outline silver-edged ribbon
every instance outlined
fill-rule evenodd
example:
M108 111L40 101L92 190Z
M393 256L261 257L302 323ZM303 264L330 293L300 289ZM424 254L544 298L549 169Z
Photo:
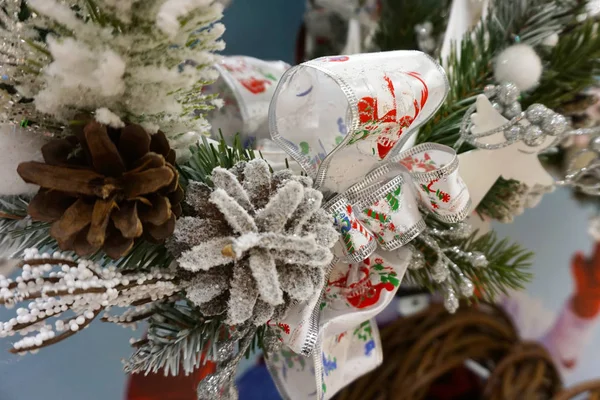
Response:
M469 193L458 172L458 159L454 150L446 146L428 143L400 152L416 129L432 117L441 105L448 91L448 82L442 67L426 54L414 51L390 52L324 57L293 67L282 76L269 107L269 126L272 139L314 179L315 185L329 199L324 208L331 213L340 232L339 255L344 258L335 264L336 268L360 263L358 270L369 269L365 283L388 285L381 297L373 297L368 307L353 308L342 301L343 309L321 308L327 304L323 297L331 282L310 300L296 305L281 323L286 326L282 349L269 356L268 367L284 399L328 399L350 381L375 368L381 363L382 355L374 316L383 309L394 295L397 286L370 276L375 265L399 283L410 261L410 250L401 248L425 230L424 213L431 214L442 221L457 222L466 217L470 210Z
M420 234L426 227L421 210L425 210L440 220L449 223L459 222L467 216L470 210L470 200L467 188L458 172L458 159L455 151L447 146L431 143L426 143L414 147L396 156L389 162L367 174L364 180L354 185L328 202L324 208L333 215L336 226L340 232L345 256L352 262L361 262L376 251L377 243L384 251L393 251L407 244Z

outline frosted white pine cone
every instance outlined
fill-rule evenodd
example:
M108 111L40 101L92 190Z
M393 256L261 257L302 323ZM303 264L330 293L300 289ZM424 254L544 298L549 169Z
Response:
M256 159L249 162L240 162L231 169L215 168L211 177L215 188L196 182L190 182L185 201L190 216L178 220L174 234L169 244L170 249L177 257L179 267L191 273L191 285L187 290L187 297L207 315L227 314L226 322L233 325L249 321L259 325L283 316L292 302L306 300L321 289L325 281L325 272L333 257L330 249L338 239L338 234L333 225L333 218L321 208L322 194L313 188L311 178L294 175L288 170L271 173L265 160Z

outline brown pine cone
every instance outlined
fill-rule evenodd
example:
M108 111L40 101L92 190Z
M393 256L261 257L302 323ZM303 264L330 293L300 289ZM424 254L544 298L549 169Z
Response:
M92 120L75 130L75 136L52 141L43 146L42 151L45 163L27 162L19 164L18 173L26 182L36 184L42 187L29 204L28 213L35 220L53 222L50 233L62 250L73 250L80 256L89 255L101 249L111 258L116 259L128 253L137 239L143 235L146 240L161 243L174 232L175 218L181 214L182 189L178 183L178 175L175 165L175 152L171 149L163 132L151 135L138 125L128 125L120 129L113 129Z

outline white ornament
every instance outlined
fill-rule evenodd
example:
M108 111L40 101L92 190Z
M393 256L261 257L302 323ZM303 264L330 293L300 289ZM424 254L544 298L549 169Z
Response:
M496 150L476 149L459 155L460 165L460 173L469 190L473 207L477 206L499 177L517 180L532 188L537 185L550 186L554 184L554 179L542 166L537 155L542 150L549 146L556 139L547 135L540 144L534 147L528 146L520 140L508 146ZM477 113L472 115L473 126L472 133L476 134L489 131L506 124L508 120L495 110L489 100L483 94L477 98ZM479 140L484 143L495 144L506 141L503 132L499 132Z
M38 187L35 185L26 184L17 173L17 167L21 162L42 160L40 148L45 144L48 139L39 132L33 132L10 125L1 125L0 130L0 170L0 195L8 195L31 194L37 192Z
M524 44L517 44L507 48L497 56L494 67L495 77L498 82L511 82L517 85L520 91L526 91L536 86L539 82L543 69L541 60L535 51L531 46Z
M557 33L553 33L547 37L542 41L542 44L549 47L555 47L559 40L559 36Z

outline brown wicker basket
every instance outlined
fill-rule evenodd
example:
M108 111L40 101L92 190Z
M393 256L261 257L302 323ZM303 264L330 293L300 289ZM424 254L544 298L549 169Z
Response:
M465 369L465 362L474 361L492 373L486 379L475 378L480 383L476 394L468 398L479 398L497 400L513 400L517 399L534 400L568 400L579 394L587 392L596 397L600 389L600 381L589 382L563 391L559 373L547 351L538 343L521 341L509 317L497 306L485 302L475 306L462 305L455 315L449 315L442 305L433 305L419 314L398 320L383 329L381 333L384 357L384 362L382 366L352 383L336 396L336 400L418 400L435 398L431 393L431 387L443 380L452 370Z

